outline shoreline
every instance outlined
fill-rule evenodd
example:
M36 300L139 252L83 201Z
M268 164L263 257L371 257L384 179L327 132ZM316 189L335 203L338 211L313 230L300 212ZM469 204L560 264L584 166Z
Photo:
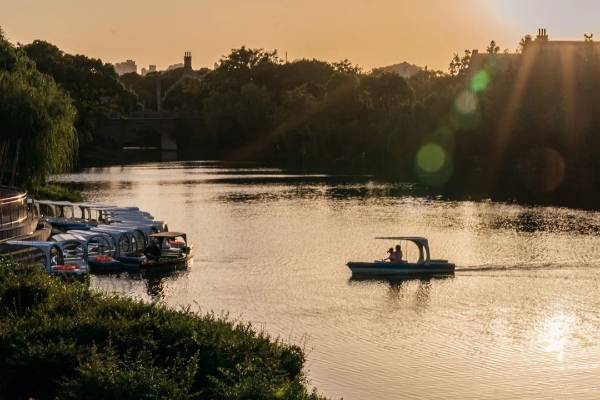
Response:
M47 275L36 269L0 259L0 326L0 351L4 356L0 362L0 369L6 372L0 382L1 397L76 398L85 394L89 398L128 397L194 398L201 393L203 398L292 398L312 400L325 399L314 390L310 391L304 370L305 356L302 348L284 342L252 327L250 323L235 321L211 313L199 314L186 309L174 310L163 304L150 304L122 296L108 295L91 289L86 284L64 281Z

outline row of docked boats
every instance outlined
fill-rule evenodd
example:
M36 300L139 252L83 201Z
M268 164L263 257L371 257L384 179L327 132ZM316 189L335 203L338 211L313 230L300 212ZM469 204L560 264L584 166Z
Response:
M6 242L14 248L36 248L47 272L54 275L83 276L89 272L109 272L136 269L182 268L187 266L192 256L192 247L188 242L186 233L169 231L166 223L154 219L152 215L135 207L120 207L108 204L63 202L30 200L30 206L36 209L43 221L52 226L52 235L48 241L24 241L14 240Z

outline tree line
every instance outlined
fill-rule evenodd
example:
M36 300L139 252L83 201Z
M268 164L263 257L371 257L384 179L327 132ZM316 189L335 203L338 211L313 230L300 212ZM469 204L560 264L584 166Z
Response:
M44 186L49 175L71 170L76 166L80 155L95 145L94 140L95 126L101 119L111 115L122 115L139 108L137 95L125 87L110 64L81 55L67 55L51 43L36 40L32 44L15 46L8 41L0 28L0 184L19 185L32 189Z
M177 133L181 157L195 159L207 157L261 162L295 169L369 173L380 176L419 182L446 194L527 200L593 206L599 196L596 154L600 149L596 100L600 95L597 75L600 51L591 39L563 47L526 35L512 54L492 41L483 53L466 52L452 56L447 72L423 69L408 78L378 70L367 72L347 60L332 63L311 59L283 62L277 52L243 47L231 51L210 70L187 71L183 69L140 75L130 73L118 78L111 65L79 55L69 55L43 40L16 48L3 38L0 56L1 85L0 120L3 131L0 150L12 155L20 148L34 148L11 159L2 156L1 181L42 181L47 174L72 167L80 155L106 145L96 136L95 125L105 117L124 116L133 110L156 110L156 83L160 82L162 109L180 114Z

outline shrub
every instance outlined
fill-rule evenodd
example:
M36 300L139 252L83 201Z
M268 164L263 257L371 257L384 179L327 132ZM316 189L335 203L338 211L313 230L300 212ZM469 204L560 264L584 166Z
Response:
M300 347L283 343L255 330L248 324L237 323L213 314L199 315L188 310L175 311L163 305L149 304L117 296L109 296L92 291L83 283L61 281L38 270L21 267L0 259L0 389L0 398L129 399L137 398L202 399L242 398L247 399L319 399L317 394L308 392L302 369L305 359Z

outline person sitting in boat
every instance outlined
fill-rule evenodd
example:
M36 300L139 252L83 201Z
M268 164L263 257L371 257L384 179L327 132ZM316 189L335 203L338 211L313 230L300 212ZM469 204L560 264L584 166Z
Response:
M394 254L394 250L393 248L389 248L387 252L388 253L388 257L384 260L390 260L388 261L393 262L395 257Z
M395 262L402 262L403 254L401 248L401 247L399 244L395 246L395 250L393 254L394 254Z
M162 250L157 240L155 238L145 250L144 253L149 260L158 260L162 254Z

